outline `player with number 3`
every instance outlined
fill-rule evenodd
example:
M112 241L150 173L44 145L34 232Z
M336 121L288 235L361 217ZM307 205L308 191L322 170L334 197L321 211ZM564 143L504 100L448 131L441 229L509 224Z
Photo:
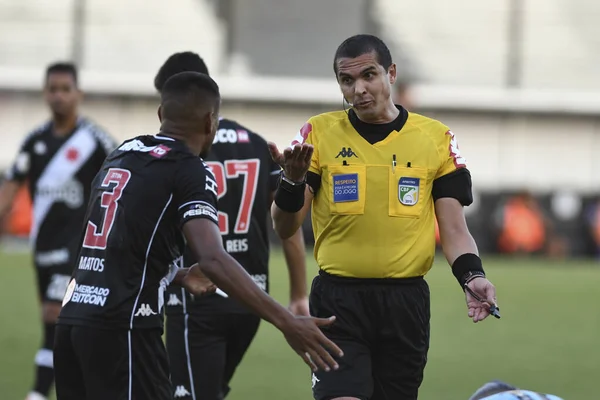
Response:
M267 292L269 288L269 260L268 215L280 173L280 167L272 161L266 141L260 136L232 120L220 118L218 128L211 150L205 159L215 178L218 202L218 222L225 249L244 267L258 286ZM201 398L207 400L222 399L229 391L229 382L256 334L261 319L221 291L195 300L181 288L170 287L166 307L167 321L166 325L167 345L171 367L174 395L178 398ZM289 239L282 241L290 275L290 310L296 315L308 315L304 246L301 228ZM160 92L165 81L173 74L185 71L208 73L206 66L197 54L185 52L172 55L161 68L155 80L155 87ZM184 267L196 262L189 251L184 257Z

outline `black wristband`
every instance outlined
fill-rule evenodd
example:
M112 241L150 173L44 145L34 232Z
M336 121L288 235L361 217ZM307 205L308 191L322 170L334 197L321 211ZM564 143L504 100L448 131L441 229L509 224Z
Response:
M452 271L461 287L464 291L464 285L476 277L485 277L485 274L480 257L475 254L467 253L458 257L454 262L452 266Z
M306 182L298 185L288 185L280 180L278 187L275 194L274 201L277 206L283 211L290 213L295 213L299 211L303 208L305 200L305 192Z

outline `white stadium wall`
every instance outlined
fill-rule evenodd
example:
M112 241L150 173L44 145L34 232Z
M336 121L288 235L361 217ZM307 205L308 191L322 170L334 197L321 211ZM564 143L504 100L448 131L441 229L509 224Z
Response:
M509 113L498 111L440 110L430 109L422 113L444 121L456 133L461 151L467 159L472 172L475 188L481 190L520 189L526 188L536 191L576 191L598 193L600 185L600 118L592 115L522 113ZM222 109L223 115L237 120L281 146L286 146L308 117L336 107L310 104L299 105L250 101L224 102ZM86 98L83 109L84 113L94 119L119 140L135 135L156 133L159 125L156 114L158 98L149 96L135 97L90 96ZM4 145L0 147L0 167L5 168L15 156L20 142L29 130L48 116L39 94L0 92L0 139Z

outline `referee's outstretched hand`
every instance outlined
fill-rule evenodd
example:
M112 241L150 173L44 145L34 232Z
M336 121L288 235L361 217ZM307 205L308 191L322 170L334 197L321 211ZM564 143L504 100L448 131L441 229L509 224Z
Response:
M324 335L320 328L330 325L335 321L335 317L323 318L296 316L280 328L288 343L313 371L322 370L329 371L332 369L338 369L339 365L331 354L333 354L338 357L342 357L343 353L341 349Z
M473 322L476 323L485 319L490 315L490 306L493 305L497 307L496 290L493 284L487 279L482 277L478 277L470 281L467 286L480 297L483 302L479 301L467 291L465 292L469 318L472 318Z
M295 146L284 149L283 153L280 152L276 144L272 142L268 142L268 145L273 161L283 168L285 176L292 181L299 182L303 181L309 169L314 148L311 144L296 144Z

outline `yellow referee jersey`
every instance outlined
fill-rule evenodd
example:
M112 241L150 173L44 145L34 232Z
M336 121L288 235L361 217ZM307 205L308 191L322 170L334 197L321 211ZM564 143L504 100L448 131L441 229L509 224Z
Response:
M432 265L435 249L435 219L432 189L434 180L465 166L465 160L460 156L454 135L449 128L438 121L410 112L401 131L393 131L382 141L370 145L353 127L344 111L320 114L310 119L299 133L300 141L312 144L315 150L309 171L321 176L321 185L312 203L312 222L315 239L315 258L320 268L333 275L362 278L400 278L426 275Z

